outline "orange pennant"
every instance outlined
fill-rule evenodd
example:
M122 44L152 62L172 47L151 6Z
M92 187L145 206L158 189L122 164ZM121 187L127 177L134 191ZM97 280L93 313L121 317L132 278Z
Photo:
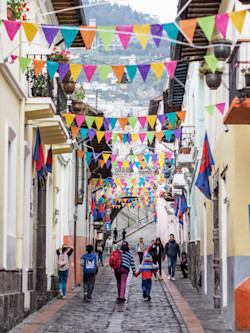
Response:
M185 121L186 113L186 111L178 111L180 112L176 112L179 119L183 122Z
M102 185L104 181L104 179L102 178L99 179L99 184Z
M99 163L101 168L103 168L104 164L105 164L104 160L100 159L99 158Z
M122 133L118 133L119 138L121 143L123 142L123 134Z
M73 139L74 139L80 130L80 128L73 126L71 126L71 130Z
M140 155L136 155L139 162L141 163L143 160L144 156L142 154Z
M90 49L90 48L95 37L97 32L96 30L92 31L98 27L95 26L91 27L85 26L79 26L79 29L83 40L86 47L86 49ZM81 30L81 28L83 28L86 30Z
M127 125L128 118L126 117L124 118L118 118L118 121L122 129L125 130L125 126Z
M162 131L158 132L155 132L155 136L158 140L160 144L164 133L163 131Z
M84 151L77 150L77 153L80 160L82 159L85 153Z
M36 77L38 77L44 66L46 62L46 61L39 60L33 59L34 70Z
M197 18L191 18L193 19L180 20L179 22L179 26L180 28L189 40L187 41L192 43L194 35L197 24Z
M141 161L140 163L143 169L145 169L146 165L147 165L146 161Z
M117 65L115 66L113 65L111 66L113 71L117 78L120 83L122 78L122 77L124 73L125 67L125 65L121 65L117 66Z

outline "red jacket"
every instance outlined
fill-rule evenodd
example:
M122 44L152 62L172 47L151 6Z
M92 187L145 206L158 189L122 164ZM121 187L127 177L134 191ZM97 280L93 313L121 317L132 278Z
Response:
M142 273L142 279L151 279L152 275L156 273L158 270L158 266L157 266L151 261L145 261L141 266L139 270L135 275L136 277Z

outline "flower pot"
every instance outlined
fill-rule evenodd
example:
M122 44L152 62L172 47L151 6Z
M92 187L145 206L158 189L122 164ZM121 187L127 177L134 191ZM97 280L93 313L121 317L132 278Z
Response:
M43 89L42 87L38 87L34 86L31 88L32 94L32 96L35 97L42 97L43 95Z
M63 84L65 82L69 82L71 77L71 73L72 72L68 71L63 80Z
M250 74L245 74L245 79L246 87L250 87Z
M63 85L65 93L68 94L72 94L74 92L75 88L75 83L71 81L67 81L66 83L65 81Z
M229 45L231 45L232 44L226 41L216 41L212 43L215 44L214 49L214 54L217 59L221 61L223 61L227 59L229 57L231 50Z
M12 8L9 6L7 6L7 19L10 20L15 20L14 12Z
M239 0L243 5L250 4L250 0Z
M51 59L55 62L62 63L68 63L68 59L64 58L53 58Z
M185 154L190 154L191 151L191 147L183 147L182 149L182 153Z
M83 103L79 101L80 102L74 102L73 100L72 107L72 108L74 112L78 112L82 111L83 105Z
M220 86L221 82L221 78L222 72L218 72L216 71L215 73L209 72L205 74L206 78L206 83L208 87L212 90L215 90Z

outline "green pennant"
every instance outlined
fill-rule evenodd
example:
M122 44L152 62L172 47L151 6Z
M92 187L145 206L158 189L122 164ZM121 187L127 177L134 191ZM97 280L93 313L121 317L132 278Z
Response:
M104 83L105 81L106 83L106 80L111 68L111 66L107 65L98 65L97 68L101 77Z
M118 133L112 133L112 138L114 143L117 141Z
M209 16L205 17L197 18L197 21L202 30L206 37L207 37L208 41L211 41L215 24L215 16Z
M2 22L2 19L0 19L0 26Z
M94 116L85 116L85 120L89 130L90 129L91 129L92 126L94 121Z
M32 59L31 58L27 58L18 56L19 63L22 71L24 73L27 68L29 65Z
M151 143L149 144L152 144L155 134L155 132L151 131L152 132L148 132L146 133L148 141Z
M97 27L97 30L106 30L104 31L98 31L100 37L104 46L106 51L108 51L113 37L114 33L116 29L116 26L103 26L101 27Z
M209 56L204 56L204 58L208 65L212 71L214 73L215 73L218 60L217 59L214 55L207 55Z
M211 105L209 106L204 107L206 108L206 109L209 113L212 118L215 109L215 105Z
M157 181L159 181L161 177L161 175L156 175L155 177Z
M133 164L134 163L136 155L129 155L130 160Z
M117 161L113 162L112 160L111 164L113 168L115 168L117 164Z
M138 118L136 117L128 117L128 121L132 128L133 129L134 129Z
M121 205L118 205L119 210L121 207Z
M95 186L97 184L98 180L98 178L94 178L93 182Z
M148 163L148 166L151 170L152 165L152 161L151 159Z

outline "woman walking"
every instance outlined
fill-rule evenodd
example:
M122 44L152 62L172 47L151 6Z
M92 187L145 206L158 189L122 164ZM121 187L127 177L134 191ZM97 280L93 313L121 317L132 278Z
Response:
M153 261L154 264L158 264L159 270L159 279L162 280L162 270L161 265L163 252L164 248L161 242L161 239L158 237L155 242L155 248L154 246L150 249L149 253L152 255ZM157 280L157 276L155 273L155 280Z
M58 258L58 266L59 286L59 297L64 298L66 298L66 291L67 283L69 268L69 258L72 253L74 248L72 246L68 246L64 244L63 243L62 248L57 249L56 251Z
M126 283L130 268L131 266L134 275L136 274L136 270L132 253L130 252L129 247L127 242L123 242L120 250L122 258L120 267L116 268L115 270L115 274L117 282L118 296L118 301L126 302L125 295L126 287Z
M139 260L140 266L143 260L143 256L144 250L144 247L145 249L144 244L142 236L139 240L139 241L136 245L136 253L137 253L139 257Z

